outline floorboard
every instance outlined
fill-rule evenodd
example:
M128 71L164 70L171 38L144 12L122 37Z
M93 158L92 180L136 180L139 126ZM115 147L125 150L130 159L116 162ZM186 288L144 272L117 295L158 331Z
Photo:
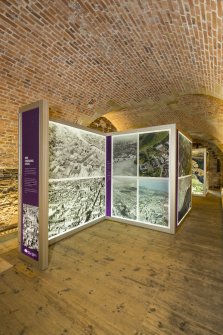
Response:
M0 249L1 258L13 266L0 274L0 335L141 335L223 335L223 236L222 213L219 196L210 194L206 198L194 197L192 210L175 236L116 222L105 221L87 229L50 247L49 268L43 272L36 271L18 259L16 238L3 240Z

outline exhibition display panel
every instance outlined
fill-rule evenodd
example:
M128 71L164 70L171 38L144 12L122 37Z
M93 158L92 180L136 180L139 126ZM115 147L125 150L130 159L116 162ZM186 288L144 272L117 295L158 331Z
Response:
M192 205L192 169L191 165L192 157L192 143L190 139L182 133L183 132L178 131L178 177L177 200L177 226L179 226L182 221L191 209Z
M105 134L79 126L75 126L49 119L47 102L41 101L34 104L26 106L20 109L19 137L20 141L19 152L19 163L20 167L19 180L19 249L21 257L29 259L41 269L46 269L48 262L48 245L60 240L105 219L122 222L174 234L177 227L189 211L191 207L191 142L182 132L178 132L175 124L144 128L131 131Z
M49 239L53 241L55 238L64 237L64 234L88 224L92 223L101 218L105 218L105 143L106 137L93 132L50 121L49 124L49 223Z
M207 152L206 148L200 148L198 149L193 149L192 154L192 193L193 195L206 196L207 191L208 187L207 174Z
M111 134L110 144L111 148L110 176L111 182L111 213L108 217L113 220L120 221L144 227L167 232L174 233L175 229L176 175L176 125L168 125L164 126L152 127L126 132Z

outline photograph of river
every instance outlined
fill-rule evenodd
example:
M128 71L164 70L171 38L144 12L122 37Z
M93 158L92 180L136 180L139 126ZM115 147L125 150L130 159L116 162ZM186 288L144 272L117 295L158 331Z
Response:
M132 135L127 135L113 136L113 175L116 176L136 176L137 174L137 143L138 135L134 134Z

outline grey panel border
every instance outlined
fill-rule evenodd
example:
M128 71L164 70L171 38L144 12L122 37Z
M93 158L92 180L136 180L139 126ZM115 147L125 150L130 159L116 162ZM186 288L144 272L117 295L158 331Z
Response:
M49 245L51 245L57 243L59 241L72 236L77 233L90 227L100 222L105 220L107 218L104 216L99 218L82 225L78 227L74 227L74 228L60 235L58 235L49 239Z
M158 231L168 233L174 234L175 233L171 232L169 227L162 227L158 226L156 227L155 225L143 223L143 222L131 220L129 219L125 219L117 217L106 217L106 220L111 221L128 224L142 228L146 228L146 229Z
M67 126L77 129L78 129L92 133L106 137L107 133L104 133L100 131L84 126L74 123L68 121L58 120L55 118L49 118L49 122L52 122Z

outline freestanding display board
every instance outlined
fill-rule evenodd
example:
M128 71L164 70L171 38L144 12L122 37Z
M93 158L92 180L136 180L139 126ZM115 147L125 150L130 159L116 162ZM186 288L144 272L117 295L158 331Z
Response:
M32 263L40 269L45 269L48 264L48 228L47 224L48 212L48 147L45 143L48 143L48 105L46 101L40 101L36 103L28 105L20 109L19 114L19 252L20 256Z
M73 232L95 223L105 218L105 145L106 139L105 135L99 134L97 132L88 130L50 121L49 124L49 240L52 243L73 233Z
M107 159L107 164L110 170L108 175L111 175L111 196L107 197L107 204L111 210L111 214L106 216L110 219L166 232L175 233L175 206L176 184L176 125L167 125L165 126L153 127L135 130L130 132L114 133L107 144L107 152L111 151L111 158Z
M42 101L20 108L19 119L19 249L21 257L35 264L41 269L46 269L48 262L48 245L107 218L111 220L122 222L174 234L176 229L191 208L191 154L192 142L182 133L177 131L175 124L139 129L133 131L105 134L82 127L71 125L49 120L47 103Z
M190 139L182 133L183 132L178 131L178 177L177 200L177 226L179 226L182 221L190 210L192 206L192 197L191 193L192 189L192 170L191 166L192 156L192 143Z
M192 154L192 193L193 195L206 196L207 190L207 152L206 148L200 148L198 149L193 149Z

